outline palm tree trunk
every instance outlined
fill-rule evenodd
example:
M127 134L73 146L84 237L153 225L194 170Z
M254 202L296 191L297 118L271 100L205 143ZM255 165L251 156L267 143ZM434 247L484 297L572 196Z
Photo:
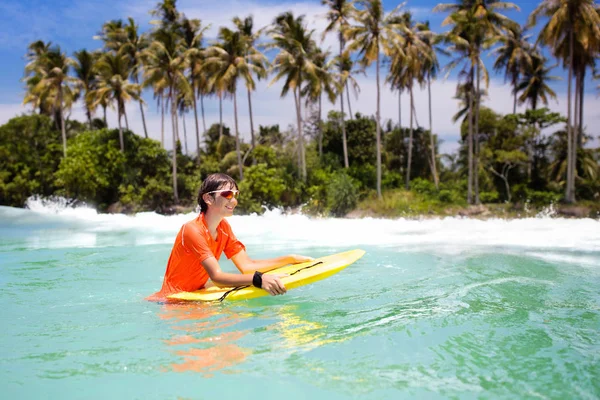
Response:
M251 137L251 148L253 149L255 146L255 137L254 133L253 116L252 107L251 96L251 92L249 88L247 89L248 95L249 115L250 119Z
M478 60L476 68L477 76L476 98L475 119L474 152L473 168L474 180L475 204L480 204L479 191L479 175L478 171L479 151L479 124L480 102L480 72L479 53L477 54Z
M87 117L90 130L92 129L92 123L91 112L89 108L89 107L86 106L86 115Z
M344 111L344 107L343 90L340 94L341 114L341 120L342 136L343 152L344 164L344 168L349 168L349 163L347 145L347 140L345 122Z
M573 182L572 161L573 155L572 148L573 140L572 138L573 134L571 124L571 96L572 90L573 68L573 48L574 42L572 26L569 33L570 48L569 51L569 62L568 85L568 95L567 126L567 177L565 198L568 203L572 203L575 201L574 196L574 190L571 189Z
M165 146L164 141L164 118L165 110L164 99L161 94L160 101L159 99L161 106L161 145L164 149Z
M302 166L302 177L303 181L306 181L307 177L306 163L305 154L304 140L303 131L302 110L301 106L302 102L301 95L301 81L299 81L297 89L298 89L298 106L299 128L298 132L299 136L300 146Z
M296 103L297 116L298 134L298 156L299 170L301 174L302 179L306 181L306 170L304 156L304 145L302 131L301 103L301 99L300 82L297 88L294 89L294 95Z
M175 107L175 135L176 139L179 143L180 147L181 146L181 142L179 132L179 121L177 115L177 110Z
M579 103L579 130L577 144L577 148L583 148L583 123L584 107L583 109L584 101L584 97L585 79L586 69L582 68L580 80L580 89L579 94L580 98Z
M65 159L67 156L67 143L66 130L63 109L62 83L58 90L59 96L59 109L61 125L61 130L63 145L63 153Z
M147 128L145 118L145 113L144 113L142 101L140 100L139 102L140 110L142 118L144 132L145 138L148 138Z
M347 141L345 125L344 106L344 95L343 97L344 92L343 87L339 95L340 100L341 112L341 118L342 138L343 150L344 168L349 168L349 164L347 148ZM341 32L339 38L339 43L340 47L339 52L340 60L342 57L344 43L342 35L341 36ZM340 64L340 73L342 68Z
M236 89L233 93L234 113L235 126L236 142L236 151L237 155L239 172L240 180L243 180L243 172L241 154L238 123L237 106L237 93Z
M124 104L122 107L122 113L124 117L126 125L126 129L129 130L130 130L128 122L128 118L126 112Z
M193 90L193 96L192 94L193 102L194 113L195 125L197 146L197 161L199 166L201 164L200 155L201 157L200 149L200 145L199 126L197 110L197 105L196 92L194 87Z
M319 144L318 142L319 150L319 158L323 157L322 156L323 129L322 116L322 94L319 95L318 106L319 124L318 128L319 132Z
M471 92L469 98L469 113L468 117L469 119L468 126L469 124L468 143L468 187L467 200L468 204L472 204L472 194L473 172L473 109L474 87L473 89L474 73L473 68L471 65L470 78L471 86L470 90Z
M349 90L349 85L347 80L346 83L346 91L348 104L349 114L349 119L351 120L353 119L353 115L351 109L351 104Z
M401 112L401 96L402 92L399 88L398 93L398 109L399 125L398 125L400 129L402 128L401 121L401 117L402 113Z
M376 187L378 198L382 200L381 183L381 149L380 126L380 63L379 48L378 50L376 60L376 89L377 93L376 114L376 157L377 155L376 162Z
M418 127L420 126L416 112L416 109L413 102L411 109L411 112L414 114L415 126Z
M297 93L295 87L293 90L295 105L295 106L297 117L297 127L299 133L300 123L300 118L298 104L299 100L298 99ZM300 147L300 140L298 136L297 143L297 151L298 173L301 177L302 163Z
M435 150L435 143L432 125L432 112L431 89L431 75L429 74L427 75L428 83L428 90L429 112L429 126L430 136L431 156L431 160L432 172L436 189L439 189L439 181L437 173L436 159Z
M203 96L201 93L200 97L201 105L201 109L203 124L203 133L206 134L206 127L205 112L203 102Z
M143 103L141 99L139 101L140 110L142 118L144 132L145 138L148 138L147 125L146 127L145 115L143 107ZM139 84L139 80L137 72L135 75L134 73L135 83L138 84Z
M169 90L171 110L172 134L172 143L173 147L172 158L172 173L173 183L174 201L175 205L179 203L177 183L177 150L176 131L177 133L176 124L176 120L177 120L173 86Z
M220 118L219 122L220 126L219 131L219 141L221 141L223 136L223 119L222 100L222 94L223 93L219 92L219 112Z
M186 155L190 153L188 151L187 138L187 133L185 117L185 112L182 112L182 119L183 125L184 139L185 153Z
M105 127L109 128L108 127L107 123L106 112L107 106L105 105L102 106L103 110L103 120Z
M122 114L120 105L117 107L118 111L118 118L119 136L120 146L121 152L124 152L124 146L123 131L121 121Z
M513 75L512 83L513 91L513 115L517 114L516 113L517 99L517 88L516 75Z
M408 156L405 183L405 189L409 191L410 185L410 178L412 159L413 135L413 112L411 112L410 115L409 135ZM412 110L414 100L413 93L413 86L411 81L409 85L410 106Z

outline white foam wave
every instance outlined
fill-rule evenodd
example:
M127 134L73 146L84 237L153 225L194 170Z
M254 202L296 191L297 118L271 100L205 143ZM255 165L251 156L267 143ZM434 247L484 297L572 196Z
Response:
M588 219L535 218L517 220L450 218L416 220L402 219L351 219L311 218L300 214L287 215L278 210L272 210L263 215L235 216L228 219L237 236L247 245L258 245L273 248L286 248L371 246L390 247L406 250L431 250L436 252L453 253L475 248L486 249L498 247L515 250L528 249L558 252L564 251L600 252L600 221ZM126 235L130 239L127 244L133 245L171 243L182 224L196 217L196 213L167 216L146 212L130 216L119 214L103 214L86 205L70 206L68 201L49 202L32 198L28 203L28 210L0 206L0 224L35 230L38 225L48 229L67 229L85 238L84 243L70 243L76 246L88 246L117 245ZM90 238L91 233L99 236L95 241ZM58 244L45 243L52 248ZM117 233L119 237L111 240Z

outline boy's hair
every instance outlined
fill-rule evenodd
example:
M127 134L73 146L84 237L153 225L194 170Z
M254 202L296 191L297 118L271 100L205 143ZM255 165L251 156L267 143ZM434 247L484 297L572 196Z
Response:
M215 173L206 177L202 184L198 194L198 203L201 209L201 212L205 213L209 207L203 199L203 195L210 192L218 190L226 186L231 187L236 189L234 190L239 190L236 182L233 178L226 174L220 173Z

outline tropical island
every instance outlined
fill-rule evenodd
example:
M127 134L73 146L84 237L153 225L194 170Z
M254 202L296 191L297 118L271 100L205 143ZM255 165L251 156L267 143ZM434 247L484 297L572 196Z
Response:
M241 194L239 208L244 213L261 213L275 207L321 216L417 217L454 215L507 217L534 216L549 209L563 216L600 217L600 149L588 145L592 137L582 122L586 74L599 75L595 65L600 55L600 7L593 1L582 1L568 7L561 2L542 1L522 27L501 13L515 4L466 0L437 6L433 11L445 14L444 33L433 33L427 21L418 21L401 9L385 11L380 0L356 1L326 0L328 25L325 32L310 31L303 16L289 12L279 15L268 27L255 27L252 16L233 19L231 26L221 27L216 41L205 40L206 24L179 11L175 0L162 0L151 12L156 20L151 31L141 33L134 19L107 21L100 29L101 51L81 50L69 56L56 44L41 40L30 43L26 54L24 103L31 106L31 113L15 117L0 127L0 205L23 207L30 196L59 196L94 205L99 211L133 213L143 211L166 213L192 211L202 179L213 172L225 172L238 180ZM452 70L461 78L455 92L459 112L452 118L462 127L457 154L440 154L431 109L431 82ZM259 79L282 83L281 96L294 98L296 123L286 127L272 125L255 127L252 118L252 95ZM504 75L514 94L513 114L501 115L484 105L490 75L481 58L494 55L494 71ZM380 87L387 85L410 103L408 121L380 121ZM377 92L375 116L352 108L352 98L358 91L357 74L375 73ZM556 95L551 86L553 62L560 62L568 72L568 104L563 114L544 107ZM233 102L235 122L231 127L221 122L206 126L204 101ZM144 116L143 90L151 92L161 112L161 141L150 139ZM429 88L429 121L417 121L413 95L416 87ZM139 102L144 132L130 131L126 105ZM319 38L324 32L338 35L339 49L335 53L319 48ZM239 107L249 107L249 140L243 140L238 115ZM78 103L85 105L86 121L69 118L70 111ZM116 110L118 126L109 127L106 118L107 108ZM525 29L541 24L539 36L530 40ZM339 109L323 115L323 102L337 103ZM517 104L527 104L526 111L517 113ZM174 135L164 137L167 123ZM188 138L194 137L195 148L188 147ZM440 55L451 61L441 66Z

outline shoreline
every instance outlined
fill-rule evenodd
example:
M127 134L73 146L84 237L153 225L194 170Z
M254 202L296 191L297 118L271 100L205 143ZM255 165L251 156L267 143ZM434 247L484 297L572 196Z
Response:
M313 218L332 218L355 219L371 218L382 219L406 219L413 220L450 218L465 218L481 220L496 219L503 219L508 220L546 217L555 218L583 219L584 218L600 220L600 204L585 205L552 204L544 206L537 206L517 204L503 204L494 203L466 206L449 206L441 212L433 210L427 213L407 211L402 211L379 213L369 209L358 207L340 217L319 213L302 211L302 207L288 208L280 208L282 215L294 215L299 214ZM166 207L161 210L129 210L112 204L106 211L96 211L103 214L117 214L134 215L140 212L154 212L165 216L198 212L196 206L179 205ZM235 215L251 215L253 214L239 212Z

